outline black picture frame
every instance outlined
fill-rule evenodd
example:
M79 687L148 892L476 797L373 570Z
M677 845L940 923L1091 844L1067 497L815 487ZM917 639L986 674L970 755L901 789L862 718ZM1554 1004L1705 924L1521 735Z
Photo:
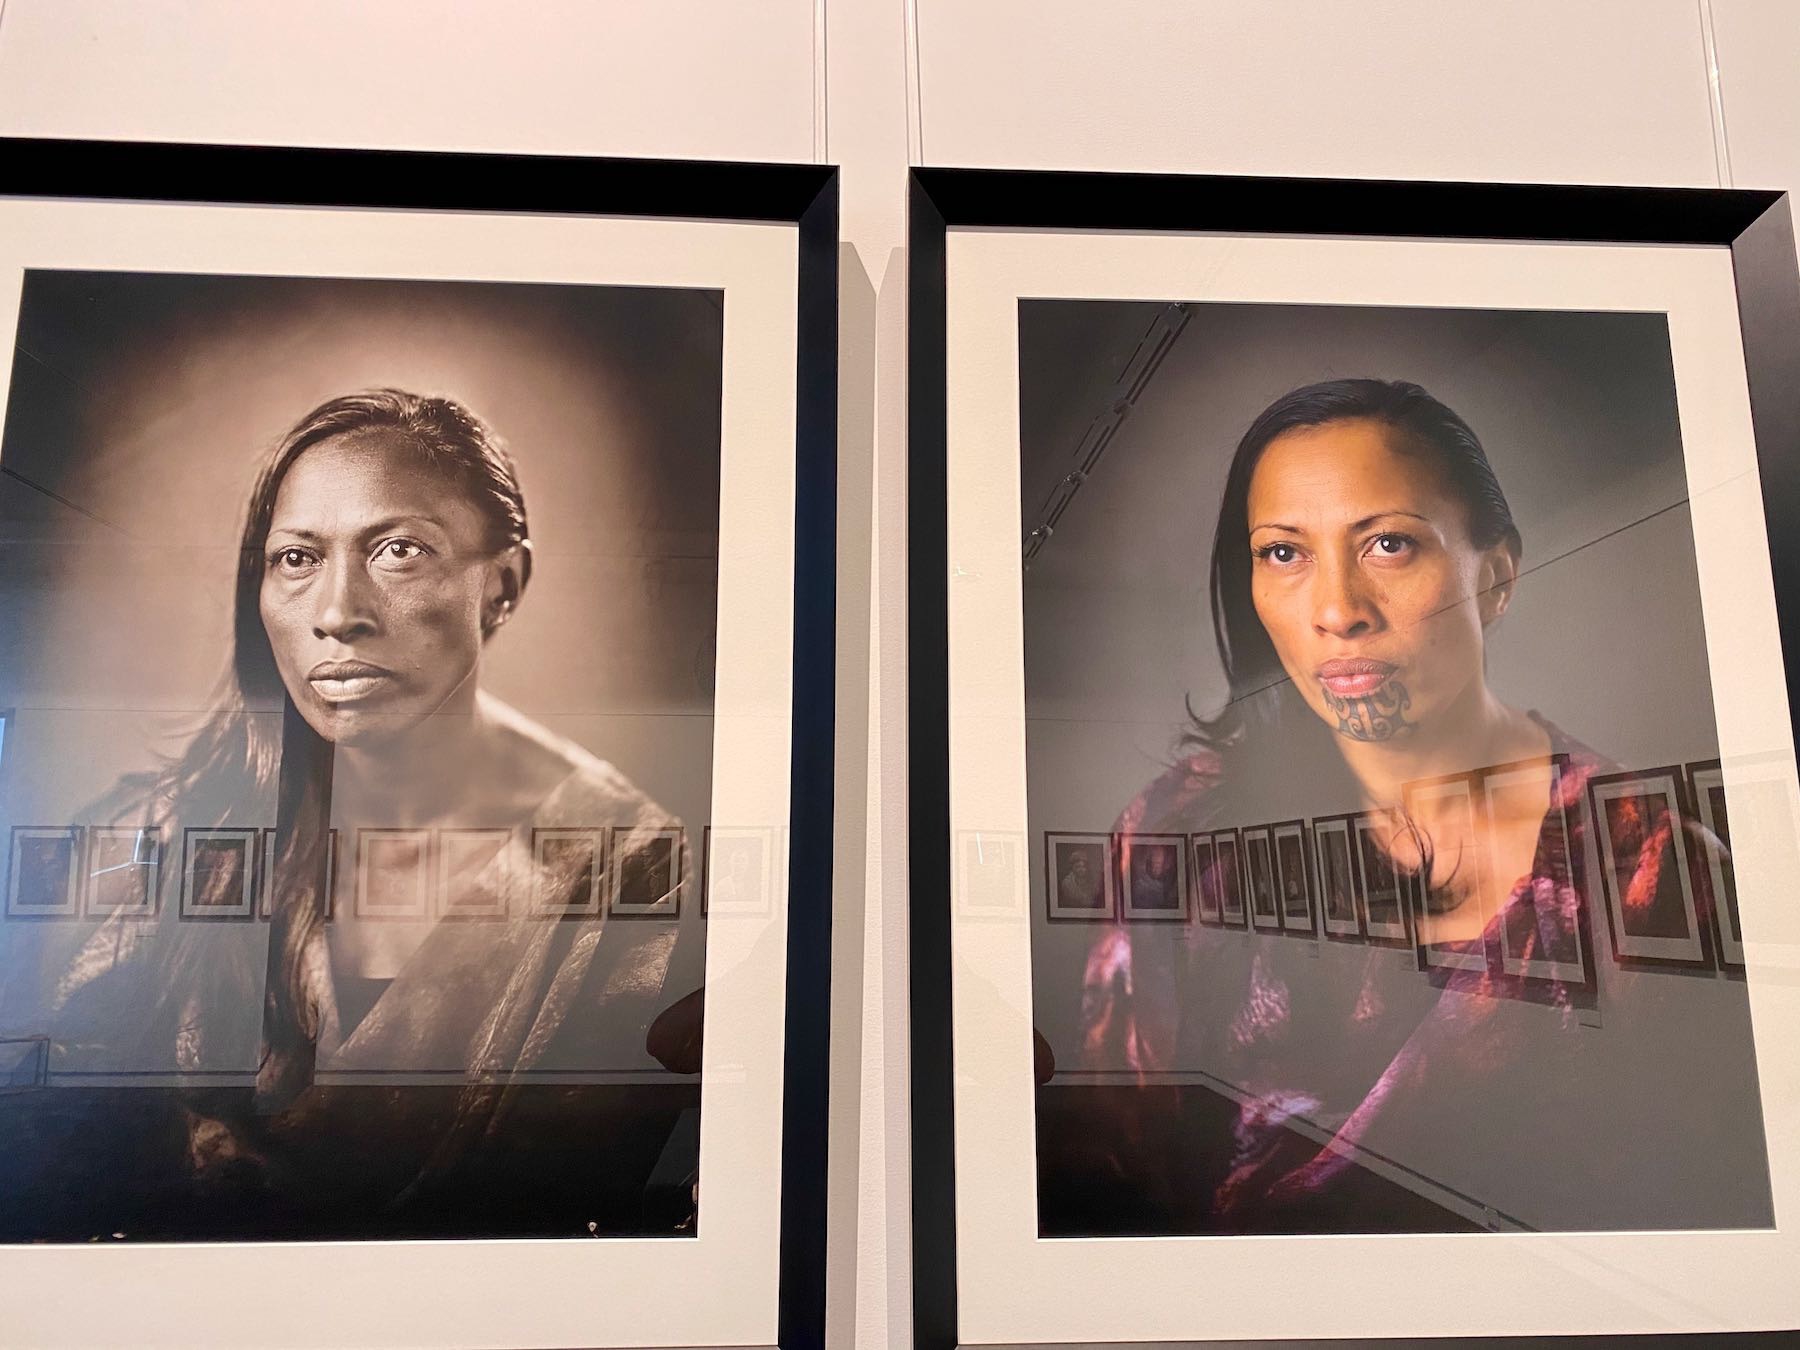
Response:
M507 851L516 833L511 827L456 827L436 829L434 842L437 858L430 910L435 918L461 922L491 922L503 920L518 901L516 879L507 862ZM499 874L493 898L484 907L453 903L450 881L458 873L455 866L460 850L471 844L477 845L477 856L486 853Z
M1219 886L1216 844L1211 832L1198 832L1188 835L1187 853L1191 870L1191 888L1196 922L1212 927L1223 927L1223 896Z
M437 853L435 832L428 828L364 828L357 830L351 911L360 921L427 922L432 917L436 883ZM405 906L375 902L371 873L378 852L391 845L416 844L417 852L411 883L417 894L413 901Z
M1080 831L1046 831L1044 835L1044 895L1047 923L1110 923L1117 917L1120 904L1118 851L1118 837L1108 832ZM1062 906L1057 888L1060 876L1059 849L1065 847L1099 849L1101 862L1096 879L1100 887L1101 903L1090 910Z
M631 827L613 826L608 829L607 854L611 863L606 869L607 885L602 908L609 919L620 920L654 919L678 920L681 906L681 889L684 882L685 830L676 827L635 830ZM648 854L648 847L666 845L669 888L658 900L647 903L625 899L626 875L625 838L637 834L641 853ZM632 860L639 867L649 862L646 856L642 863Z
M1275 825L1271 822L1242 828L1239 832L1247 923L1252 932L1279 933L1283 929L1282 908L1275 849ZM1266 896L1259 896L1259 880L1266 888ZM1258 908L1260 898L1266 898L1267 910Z
M1683 764L1688 799L1703 834L1695 842L1696 881L1704 877L1707 885L1713 949L1719 969L1733 978L1743 978L1746 969L1738 910L1734 861L1731 854L1729 814L1722 812L1724 793L1722 763L1717 757Z
M160 830L131 823L80 827L82 855L81 914L91 921L115 917L124 921L155 921L161 909L165 844ZM117 852L107 853L107 845L128 844L127 865L137 874L141 898L135 905L109 905L101 899L106 876L122 869L116 865Z
M1352 826L1353 814L1341 814L1314 818L1312 822L1313 864L1318 881L1318 906L1321 931L1327 940L1347 944L1362 943L1365 939L1362 910L1358 900L1357 866ZM1331 874L1333 870L1328 864L1326 854L1334 838L1342 842L1343 896L1349 908L1348 923L1333 914Z
M1274 855L1277 901L1282 933L1307 940L1316 937L1319 919L1318 888L1312 857L1311 829L1304 818L1277 822L1270 830ZM1296 874L1289 875L1290 855L1283 851L1283 842L1293 842L1294 851L1290 858ZM1296 894L1300 899L1304 913L1297 913L1289 904Z
M18 824L10 829L5 894L4 917L9 921L57 921L78 919L83 911L82 871L85 855L85 832L78 826L46 826ZM53 904L30 903L25 893L25 872L27 851L32 843L54 845L67 854L57 865L62 875L59 900Z
M1520 911L1510 911L1497 926L1496 939L1489 953L1494 978L1490 986L1497 994L1547 1004L1563 1001L1581 1010L1594 1010L1599 1002L1592 900L1578 908L1569 935L1578 948L1572 961L1549 958L1522 959L1515 947L1515 919L1524 917ZM1558 869L1569 884L1592 898L1595 888L1581 884L1587 875L1585 854L1576 842L1592 829L1584 793L1570 791L1571 757L1564 752L1550 756L1555 819L1546 813L1546 830L1540 830L1540 857L1549 868ZM1509 763L1481 768L1477 774L1478 809L1491 813L1494 793L1505 788L1508 777L1528 773L1534 782L1538 766Z
M1800 292L1788 196L1776 191L1310 179L926 167L912 170L909 206L909 847L911 891L913 1327L919 1350L947 1350L958 1345L957 1240L951 914L948 907L950 830L947 500L947 237L952 228L1173 231L1714 246L1731 250L1747 376L1791 710L1800 708L1800 464ZM1786 1342L1790 1332L1459 1338L1493 1346L1564 1346L1605 1341L1697 1347ZM1330 1345L1371 1347L1393 1341L1343 1340ZM1204 1317L1196 1312L1193 1342L1204 1339ZM1321 1342L1267 1340L1270 1349Z
M258 898L257 915L259 921L268 923L272 919L273 889L275 877L275 852L277 837L275 826L262 826L259 832ZM324 921L330 924L337 916L338 893L341 877L339 862L339 829L334 827L327 831L326 856L324 862Z
M1488 921L1493 916L1483 915L1479 937L1467 942L1448 943L1432 941L1428 935L1434 916L1429 903L1429 879L1422 871L1412 879L1410 893L1414 901L1412 930L1418 969L1440 985L1457 973L1484 974L1497 969L1499 960L1495 944L1488 939ZM1472 770L1405 784L1403 791L1403 809L1408 817L1418 818L1414 805L1420 795L1430 792L1446 792L1460 795L1467 804L1471 838L1485 808L1480 792L1480 773Z
M1187 864L1188 843L1186 835L1159 833L1136 833L1126 832L1117 837L1117 897L1120 916L1127 923L1181 923L1188 919L1193 903L1190 887L1190 869ZM1136 906L1132 899L1133 849L1138 848L1173 851L1173 868L1165 874L1175 891L1177 905L1166 909L1160 906Z
M772 223L793 226L796 240L792 676L784 994L776 1347L807 1350L825 1345L833 764L836 697L837 414L839 173L834 165L193 144L65 139L0 138L0 186L9 197L90 201L345 208L370 210L627 217L673 221ZM287 838L302 796L324 775L297 755L283 755L276 832Z
M1687 778L1680 764L1594 775L1587 783L1588 808L1601 849L1597 892L1604 906L1613 962L1625 968L1661 969L1709 973L1714 967L1713 928L1701 908L1696 862L1683 823L1697 818L1687 792ZM1671 823L1670 844L1675 866L1666 873L1676 891L1687 932L1677 938L1650 938L1626 932L1618 890L1619 880L1612 865L1607 805L1633 788L1644 789L1633 796L1665 798L1665 810ZM1647 945L1665 941L1686 944L1685 952L1646 951Z
M1249 910L1242 835L1238 829L1231 827L1212 831L1215 862L1221 881L1221 927L1243 931L1249 927Z
M1412 878L1400 873L1379 845L1372 842L1380 813L1366 810L1353 813L1350 817L1354 881L1358 914L1365 942L1372 945L1413 951L1417 928L1414 911L1417 901ZM1374 907L1376 890L1380 889L1381 917L1377 917ZM1392 888L1386 884L1391 877Z
M179 890L179 915L182 920L202 922L255 922L262 889L261 876L262 853L260 831L255 827L186 827L182 835ZM237 876L241 894L236 906L215 908L200 901L196 884L203 853L209 845L219 843L234 845L239 857Z

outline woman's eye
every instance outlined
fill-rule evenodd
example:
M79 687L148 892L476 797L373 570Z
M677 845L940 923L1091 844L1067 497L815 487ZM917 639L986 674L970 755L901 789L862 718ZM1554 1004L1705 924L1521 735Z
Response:
M423 555L426 551L424 547L416 542L408 539L395 539L383 542L378 548L375 555L376 560L393 563L402 563L409 562Z
M295 547L277 549L270 554L269 562L272 567L282 571L291 573L304 570L312 564L314 557L306 550Z
M1276 542L1264 546L1256 551L1256 556L1260 559L1280 565L1287 565L1297 560L1299 556L1297 547L1290 543Z
M1405 556L1414 546L1414 542L1410 537L1399 534L1380 534L1371 543L1372 552L1379 556L1391 558Z

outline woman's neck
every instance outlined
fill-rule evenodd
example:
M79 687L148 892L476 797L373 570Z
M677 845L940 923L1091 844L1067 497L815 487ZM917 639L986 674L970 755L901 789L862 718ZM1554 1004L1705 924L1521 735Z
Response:
M340 745L335 748L333 766L333 817L399 827L419 827L455 816L472 782L479 782L494 732L493 716L479 695L448 705L402 733L368 745Z
M1543 756L1549 752L1549 736L1527 715L1501 702L1481 679L1473 682L1463 697L1428 722L1415 726L1404 735L1385 741L1357 741L1339 736L1338 747L1371 806L1400 805L1405 784L1466 772L1487 766Z

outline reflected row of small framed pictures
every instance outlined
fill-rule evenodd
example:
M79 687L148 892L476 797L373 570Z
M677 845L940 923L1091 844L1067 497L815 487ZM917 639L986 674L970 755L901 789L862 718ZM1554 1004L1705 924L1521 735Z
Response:
M396 921L633 918L675 920L680 916L687 853L681 828L599 827L507 828L359 829L350 868L340 866L339 830L328 832L326 919L337 919L342 897L355 919ZM165 849L161 831L146 826L92 825L84 826L15 826L11 832L4 913L8 920L151 919L160 913ZM276 832L272 827L193 827L182 830L178 918L187 922L268 921L274 902ZM774 831L767 827L704 827L702 913L768 914L775 889Z
M1615 960L1621 965L1743 971L1745 956L1731 848L1733 826L1786 857L1794 852L1792 788L1781 774L1733 770L1738 819L1730 818L1718 759L1590 778L1585 801L1563 790L1566 762L1560 757L1550 765L1550 811L1539 837L1538 875L1549 882L1541 905L1511 905L1490 942L1433 942L1420 918L1426 909L1415 878L1397 872L1380 843L1395 827L1384 812L1366 811L1185 834L1045 832L1045 916L1052 922L1182 923L1414 949L1426 970L1481 969L1519 978L1579 985L1592 981L1593 953L1585 912L1544 921L1574 884L1576 814L1585 807L1598 823L1599 881ZM1407 786L1404 810L1465 811L1473 817L1509 812L1514 794L1532 793L1531 809L1541 809L1543 764L1499 765ZM1617 840L1656 836L1675 866L1642 871L1638 857L1617 855Z

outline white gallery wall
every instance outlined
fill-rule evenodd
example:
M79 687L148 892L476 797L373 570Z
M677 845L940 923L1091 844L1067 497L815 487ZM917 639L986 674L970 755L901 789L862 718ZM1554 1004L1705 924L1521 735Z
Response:
M1231 0L858 0L380 0L6 0L0 11L0 134L838 162L844 167L840 683L832 1344L910 1345L905 1001L904 174L908 162L990 166L1691 185L1800 187L1800 6L1789 0L1291 0L1279 6Z

